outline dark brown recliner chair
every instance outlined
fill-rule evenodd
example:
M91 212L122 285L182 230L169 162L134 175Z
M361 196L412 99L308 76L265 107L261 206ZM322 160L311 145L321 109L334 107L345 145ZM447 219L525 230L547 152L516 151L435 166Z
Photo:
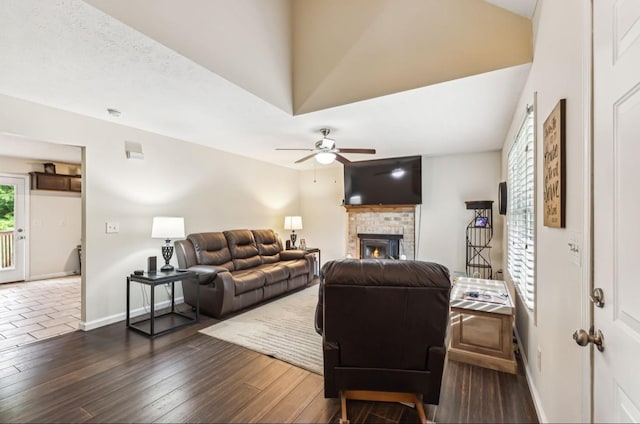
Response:
M340 397L342 405L342 422L346 421L346 399L393 401L411 402L415 404L422 421L426 421L423 403L438 405L446 351L446 338L449 320L449 298L451 287L448 269L440 264L419 261L367 260L346 259L327 263L323 266L318 306L316 313L316 329L323 337L324 373L325 397Z

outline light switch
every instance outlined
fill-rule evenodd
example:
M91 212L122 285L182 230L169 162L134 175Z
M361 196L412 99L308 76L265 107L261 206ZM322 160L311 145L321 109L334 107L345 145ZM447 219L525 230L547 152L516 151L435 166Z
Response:
M580 238L578 234L570 234L567 244L568 252L570 261L575 264L581 267L581 245Z
M115 222L107 222L106 225L106 232L107 234L114 233L118 233L119 231L119 223Z

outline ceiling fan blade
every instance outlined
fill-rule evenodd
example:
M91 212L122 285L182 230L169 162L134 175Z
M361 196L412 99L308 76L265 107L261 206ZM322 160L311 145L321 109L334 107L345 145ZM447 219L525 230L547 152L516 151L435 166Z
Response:
M277 148L274 150L280 150L297 151L313 151L316 149L294 148Z
M348 160L348 159L341 155L336 153L336 160L341 163L344 164L348 164L352 162Z
M349 148L340 148L335 150L340 153L354 153L371 154L375 154L377 150L373 149L369 149Z
M300 163L309 159L315 156L315 153L312 154L307 156L306 156L294 162L295 163Z

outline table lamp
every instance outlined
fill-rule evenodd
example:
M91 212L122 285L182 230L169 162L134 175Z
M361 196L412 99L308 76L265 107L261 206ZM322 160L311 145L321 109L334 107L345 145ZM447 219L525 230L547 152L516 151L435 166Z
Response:
M173 255L174 248L171 244L170 238L185 238L184 221L184 217L154 217L152 227L152 238L165 239L165 242L162 246L162 255L165 260L165 265L161 266L161 271L173 271L174 267L168 263Z
M303 228L302 224L302 220L301 216L285 216L284 225L284 230L292 230L290 237L291 243L291 248L295 248L295 244L297 239L297 235L295 234L295 230L299 230Z

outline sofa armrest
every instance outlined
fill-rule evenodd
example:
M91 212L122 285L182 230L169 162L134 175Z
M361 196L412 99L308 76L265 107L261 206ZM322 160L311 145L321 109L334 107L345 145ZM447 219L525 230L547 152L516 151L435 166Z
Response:
M214 281L218 274L218 273L222 272L227 271L227 269L219 266L209 265L193 265L188 268L188 270L197 272L199 275L199 280L200 284L208 284Z
M279 252L280 256L280 260L292 260L305 258L304 257L307 251L303 250L283 250Z
M174 242L175 252L177 257L179 269L180 268L186 269L198 264L196 253L193 245L190 240L177 240Z
M235 296L235 281L231 272L226 269L222 269L217 275L213 283L215 291L220 295L216 296L214 309L218 312L214 314L215 317L219 317L227 314L233 311L233 300Z

